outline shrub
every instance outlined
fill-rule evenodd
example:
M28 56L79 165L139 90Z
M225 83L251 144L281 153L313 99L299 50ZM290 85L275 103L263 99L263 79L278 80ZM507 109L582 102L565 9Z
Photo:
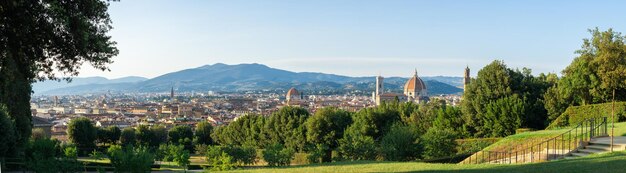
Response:
M29 142L25 152L26 160L26 167L30 170L34 172L78 172L81 166L76 159L77 152L76 147L69 147L62 149L59 141L55 140L45 139L37 139ZM72 156L68 158L66 155Z
M423 153L423 157L426 159L440 158L454 155L456 152L456 145L457 145L455 140L457 135L453 131L446 129L430 128L422 137L422 141L424 149Z
M291 160L294 158L295 151L291 149L287 148L286 148L281 144L276 143L278 144L271 145L264 150L263 152L263 156L264 160L268 163L268 166L285 166L290 165Z
M205 144L197 144L194 146L195 152L198 155L206 155L207 149L208 151L209 146Z
M118 145L113 145L109 147L108 152L109 159L111 160L111 165L114 167L116 172L131 172L135 173L146 172L150 172L152 164L154 163L154 155L148 151L148 149L144 147L133 148L132 146L125 146L122 150L122 147Z
M372 137L363 135L359 133L353 133L349 132L345 133L343 138L339 140L340 146L339 144L338 150L339 154L342 158L354 161L357 160L375 160L377 155L376 146L375 142Z
M206 153L206 158L210 165L211 164L216 162L220 162L221 156L223 152L232 158L231 163L236 166L247 165L251 165L256 163L256 150L254 147L246 146L240 147L242 146L210 146Z
M419 136L416 131L411 128L411 127L399 124L394 124L391 128L389 132L382 137L381 144L381 154L385 160L394 161L406 161L413 160L417 159L420 155Z
M231 156L224 152L221 152L221 154L215 158L214 162L212 162L212 169L210 170L218 171L222 171L231 170L235 168L237 168L236 167Z
M326 150L327 152L328 148L326 145L321 144L317 144L308 154L307 157L307 161L310 163L322 163L322 160L325 155L326 155Z
M560 127L571 126L577 125L583 121L590 118L597 118L608 117L607 122L612 122L611 115L612 103L603 103L601 104L594 104L578 106L571 106L566 109L558 118L551 122L547 129L552 129ZM615 115L617 122L626 121L626 102L615 102Z

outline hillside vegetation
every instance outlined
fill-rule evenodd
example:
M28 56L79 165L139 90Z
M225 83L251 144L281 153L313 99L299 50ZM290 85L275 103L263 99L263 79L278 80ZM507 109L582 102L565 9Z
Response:
M548 126L548 129L554 129L559 127L563 127L576 125L586 119L592 118L596 118L609 117L606 121L610 122L612 121L611 117L611 113L612 103L603 103L601 104L594 104L579 106L574 106L568 107L564 113L563 113ZM615 114L618 122L626 120L626 102L615 102Z
M272 168L239 170L229 171L231 172L290 172L312 172L316 173L331 172L438 172L442 173L451 172L477 173L490 172L522 173L551 172L567 172L571 173L584 172L593 172L597 173L608 172L617 172L624 171L624 164L626 161L626 152L617 152L607 154L593 155L588 157L566 160L530 164L508 165L484 164L472 165L450 164L436 164L412 162L374 162L370 161L350 162L339 162L324 164L316 164L304 166L296 166L284 168Z

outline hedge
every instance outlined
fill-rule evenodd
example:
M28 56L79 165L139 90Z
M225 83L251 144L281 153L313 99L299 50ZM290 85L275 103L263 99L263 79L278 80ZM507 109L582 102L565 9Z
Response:
M576 125L585 120L591 118L597 118L608 117L607 121L612 123L611 114L612 103L603 103L601 104L595 104L579 106L571 106L562 114L549 125L547 129L552 129L562 127L572 126ZM626 120L626 102L615 102L615 110L617 122L620 122Z

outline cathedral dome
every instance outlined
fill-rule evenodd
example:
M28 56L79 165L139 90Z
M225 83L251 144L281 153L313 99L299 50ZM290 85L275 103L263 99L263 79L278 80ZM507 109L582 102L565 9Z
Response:
M413 77L408 80L405 84L404 88L404 92L414 92L419 93L423 90L426 90L426 86L422 79L418 77L417 72L418 71L416 71Z
M288 97L288 99L293 97L294 98L298 98L300 97L300 93L294 88L292 86L292 88L288 90L286 97L287 99Z

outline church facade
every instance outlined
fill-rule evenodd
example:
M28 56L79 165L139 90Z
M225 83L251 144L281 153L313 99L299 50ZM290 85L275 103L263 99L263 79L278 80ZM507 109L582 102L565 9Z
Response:
M384 93L384 79L381 75L376 77L376 88L372 95L373 102L374 100L377 106L384 102L389 102L393 101L397 99L401 102L416 102L414 103L428 102L429 100L427 93L427 87L423 81L418 75L416 70L413 76L405 83L403 93Z

